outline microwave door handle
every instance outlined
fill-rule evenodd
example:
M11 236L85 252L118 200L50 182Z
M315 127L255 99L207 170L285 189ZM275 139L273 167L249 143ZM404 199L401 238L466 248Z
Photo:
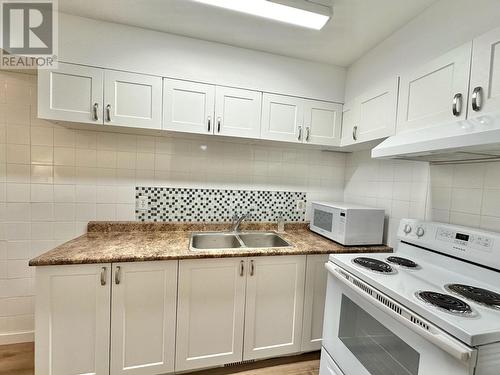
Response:
M419 325L413 323L408 319L395 312L377 299L356 286L343 275L338 268L330 263L326 263L325 266L329 273L336 278L351 290L365 298L369 297L367 300L396 320L408 328L426 339L460 361L466 363L475 358L477 351L459 342L442 331L427 321L419 317L419 320L423 321L430 327L431 331L425 329ZM369 285L350 275L355 280L357 284L365 286L367 290L372 289ZM404 311L407 310L402 306L394 301L390 301L399 307Z

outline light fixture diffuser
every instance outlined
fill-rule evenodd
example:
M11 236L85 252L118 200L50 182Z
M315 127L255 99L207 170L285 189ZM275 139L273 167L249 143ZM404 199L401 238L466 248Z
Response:
M294 25L317 30L321 30L331 17L331 9L325 6L316 4L310 4L308 0L292 0L290 3L301 1L309 8L313 9L315 7L322 10L318 12L304 9L304 7L296 7L282 4L286 2L282 0L257 0L193 0L197 2L227 9L244 13Z

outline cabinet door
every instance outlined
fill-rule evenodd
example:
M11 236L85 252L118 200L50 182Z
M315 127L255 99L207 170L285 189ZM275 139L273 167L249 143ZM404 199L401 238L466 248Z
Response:
M497 28L473 40L473 48L471 77L469 117L472 117L493 111L497 111L500 107L500 28Z
M258 138L260 137L261 112L262 96L261 92L217 86L216 88L215 111L216 121L214 130L216 134L239 137Z
M101 69L63 63L59 63L58 69L54 70L40 70L38 73L38 117L46 119L86 123L103 124L103 70Z
M304 100L304 138L304 143L329 146L336 146L340 145L342 117L342 104L310 100Z
M186 260L180 261L179 266L177 337L176 344L176 360L175 371L182 371L242 361L245 294L245 275L244 270L245 260L237 258Z
M355 143L357 139L357 129L359 128L358 123L358 117L359 111L358 111L354 101L353 102L344 103L343 109L342 124L342 131L341 146L347 146Z
M111 264L101 264L97 265L77 265L36 267L36 279L35 346L35 366L37 375L52 375L85 374L108 375L109 371L110 297L111 289L110 277L111 273Z
M358 142L362 142L374 140L390 136L395 134L397 107L397 98L399 82L399 77L385 82L373 89L360 96L358 100L359 122L359 127L357 130L357 136Z
M215 86L211 85L185 81L169 79L164 79L163 90L163 129L168 130L193 133L208 134L213 134L214 130L214 114L215 92Z
M162 78L147 75L109 70L105 70L104 98L105 112L104 114L105 124L130 127L152 129L161 129L162 93Z
M245 323L245 329L244 360L264 358L299 352L301 344L305 267L305 256L284 256L251 258L247 278L247 289Z
M326 294L327 272L325 265L328 260L328 255L307 255L306 275L304 303L304 314L302 336L302 342L301 351L312 351L321 349L321 343L323 327L324 306Z
M303 124L304 115L303 106L303 99L294 97L270 94L264 93L262 103L262 113L261 138L264 139L292 142L302 142L304 133Z
M410 73L402 74L399 96L400 100L398 110L398 132L407 131L438 125L442 123L466 118L469 75L471 51L471 42L453 50ZM456 102L456 109L454 112L454 102Z
M145 375L174 372L175 342L176 301L177 295L177 261L156 261L152 262L118 263L113 265L113 282L111 326L111 374Z

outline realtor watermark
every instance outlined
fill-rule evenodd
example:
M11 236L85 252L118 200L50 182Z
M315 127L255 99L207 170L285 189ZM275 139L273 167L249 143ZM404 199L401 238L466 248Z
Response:
M0 0L0 40L1 44L0 55L0 67L6 69L51 69L57 67L57 50L58 44L57 35L57 0L33 0L29 1L13 0Z

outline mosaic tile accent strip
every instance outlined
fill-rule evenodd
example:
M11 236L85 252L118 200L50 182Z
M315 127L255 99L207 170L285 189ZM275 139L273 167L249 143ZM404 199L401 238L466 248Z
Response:
M297 200L302 200L306 202L306 192L229 190L152 187L136 187L136 220L146 222L161 222L165 221L174 222L230 222L235 214L240 215L246 212L250 213L249 221L275 221L281 212L285 221L305 221L305 212L296 210ZM147 199L147 209L141 210L139 203L143 199Z

